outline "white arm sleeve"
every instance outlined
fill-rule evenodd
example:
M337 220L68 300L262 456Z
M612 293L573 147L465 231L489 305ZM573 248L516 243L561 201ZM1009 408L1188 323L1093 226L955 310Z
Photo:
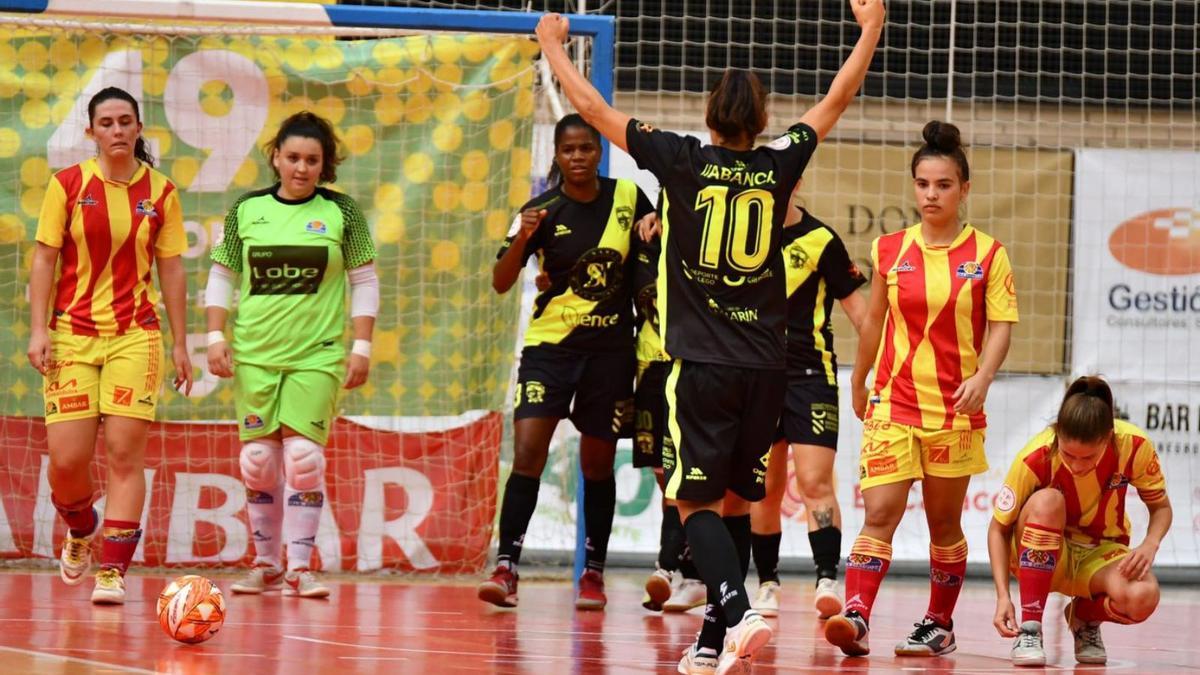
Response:
M364 316L377 317L380 299L380 286L373 262L347 271L351 289L351 317Z
M212 264L205 293L205 307L220 307L227 310L231 308L236 273L221 264Z

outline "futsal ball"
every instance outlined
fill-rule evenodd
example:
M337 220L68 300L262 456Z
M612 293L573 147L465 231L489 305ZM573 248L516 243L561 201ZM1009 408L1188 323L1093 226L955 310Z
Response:
M175 579L160 593L157 604L157 612L160 625L167 635L176 640L190 644L201 643L213 637L222 627L225 615L225 601L219 588L209 579L196 575L185 575Z

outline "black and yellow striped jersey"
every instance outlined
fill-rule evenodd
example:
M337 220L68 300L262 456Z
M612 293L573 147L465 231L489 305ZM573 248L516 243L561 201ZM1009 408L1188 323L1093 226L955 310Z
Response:
M834 300L843 300L868 281L851 259L841 239L833 230L804 210L802 218L796 225L784 228L782 238L788 300L787 343L787 364L789 377L824 377L829 384L836 386L836 358L833 347L832 314Z
M636 346L637 358L640 363L670 360L663 351L657 305L657 288L658 268L661 251L661 241L657 237L649 242L644 242L639 239L635 240L634 283L634 293L636 316Z
M595 200L585 203L576 201L556 187L530 200L519 210L544 209L548 212L525 246L525 261L536 253L542 271L550 275L551 287L536 296L530 324L525 335L525 346L549 344L586 351L608 351L631 348L633 337L631 256L634 222L653 210L650 201L631 180L600 178L600 193ZM511 245L520 226L520 211L497 255L498 260Z
M663 188L664 200L660 216L663 231L658 283L659 322L667 354L674 358L751 368L785 368L786 291L780 241L791 192L817 145L817 133L805 124L796 124L773 142L748 151L732 151L631 120L626 131L628 150L640 168L652 171Z

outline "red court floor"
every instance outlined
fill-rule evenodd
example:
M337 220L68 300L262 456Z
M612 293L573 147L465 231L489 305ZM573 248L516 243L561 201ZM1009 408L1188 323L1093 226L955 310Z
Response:
M227 595L228 615L223 631L208 643L193 647L173 642L160 631L154 616L155 598L168 577L130 575L128 603L123 607L95 607L89 603L90 583L73 589L62 584L54 572L0 572L0 673L236 673L240 675L283 673L504 673L508 674L673 673L681 650L690 642L700 622L698 613L665 616L646 612L639 606L641 574L610 574L607 612L575 612L570 587L566 582L522 582L520 608L499 611L476 600L472 581L403 583L367 581L336 583L330 600L305 600L292 597ZM991 625L993 599L990 583L979 579L966 587L956 615L959 650L951 656L935 659L894 658L891 648L924 610L928 585L913 579L889 579L873 614L872 657L848 659L822 641L818 622L809 610L809 581L785 578L784 607L774 641L756 661L755 674L849 672L993 673L1010 671L1007 640L997 637ZM1104 633L1111 661L1107 668L1074 665L1070 636L1060 620L1050 622L1046 640L1053 671L1089 672L1176 673L1200 671L1200 589L1168 587L1159 610L1147 624L1131 627L1105 625ZM1050 604L1056 617L1062 608L1061 597ZM221 576L217 584L227 590L229 577Z

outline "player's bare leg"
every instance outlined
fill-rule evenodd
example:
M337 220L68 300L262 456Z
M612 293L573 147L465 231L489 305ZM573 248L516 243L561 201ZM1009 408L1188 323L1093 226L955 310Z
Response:
M750 505L751 525L751 550L759 580L758 589L750 605L762 615L768 617L778 616L780 605L780 581L778 573L778 566L781 537L781 503L787 488L787 445L785 440L781 440L772 445L765 480L765 498Z
M46 428L49 457L47 476L50 485L52 502L68 526L60 557L60 577L69 585L78 585L90 569L92 558L92 539L99 525L99 516L92 505L98 494L91 477L90 465L94 455L99 418L93 417L48 424Z
M833 484L833 468L836 452L828 447L803 444L792 444L792 453L796 479L805 506L809 540L817 576L814 598L814 607L822 620L842 612L841 592L837 585L837 570L842 541L841 514Z
M101 566L96 576L96 584L92 596L93 603L120 604L124 602L124 576L135 552L142 533L140 521L146 493L144 469L144 456L150 422L146 420L116 416L107 416L103 428L107 459L107 492L102 535Z

